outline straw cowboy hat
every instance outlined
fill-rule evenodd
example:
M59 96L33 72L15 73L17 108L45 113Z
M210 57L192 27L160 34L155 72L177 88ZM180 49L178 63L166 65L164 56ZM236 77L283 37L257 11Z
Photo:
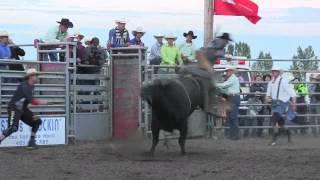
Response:
M73 28L73 24L70 20L66 18L62 18L61 21L57 21L57 23L59 23L61 25L65 26L69 28Z
M9 37L9 33L6 31L0 31L0 37Z
M132 32L133 36L136 36L137 33L142 33L143 36L145 33L145 32L142 27L137 27L135 31L134 29Z
M128 22L126 20L122 18L122 19L115 20L115 23L118 24L118 23L122 24L126 24Z
M27 70L25 76L23 77L27 78L31 76L36 75L38 74L37 70L33 68L31 68Z
M157 34L153 36L155 37L153 38L163 38L165 36L162 34Z
M172 34L169 34L165 36L165 39L172 39L176 40L178 38L176 36Z
M189 35L192 36L192 39L196 39L198 37L194 35L193 31L189 31L188 33L183 33L183 36L186 37Z

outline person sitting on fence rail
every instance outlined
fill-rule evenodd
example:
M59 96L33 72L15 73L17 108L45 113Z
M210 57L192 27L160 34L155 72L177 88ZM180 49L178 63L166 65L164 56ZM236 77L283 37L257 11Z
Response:
M161 48L163 44L163 41L164 35L160 34L156 35L154 35L154 38L157 40L155 44L151 47L150 58L150 65L160 65L162 61L161 58Z
M12 55L11 52L9 45L8 47L9 41L9 33L6 31L0 31L0 59L10 59ZM7 65L3 64L0 64L0 69L4 70L7 69Z
M145 32L142 27L137 27L136 30L132 31L132 33L134 37L134 38L130 40L130 45L133 46L139 46L144 47L144 44L141 39L142 37L143 35L144 37Z
M167 42L167 44L163 45L161 48L161 53L162 65L180 65L181 63L181 55L178 49L175 44L175 42L177 39L177 37L172 34L168 34L165 38Z
M125 28L126 24L126 21L122 19L123 20L117 20L115 21L117 25L115 28L110 30L109 33L109 38L107 46L108 48L125 47L129 46L130 36L129 31Z
M99 40L97 37L93 37L95 38L92 38L90 46L85 49L85 56L81 63L82 64L87 65L93 65L96 67L81 67L81 65L80 66L78 69L79 71L79 73L88 74L92 74L99 73L101 69L101 66L106 62L107 56L106 51L99 46Z
M35 136L42 122L40 118L34 116L32 111L28 108L29 104L36 105L46 105L47 102L36 99L33 98L33 92L35 83L38 81L37 77L37 73L36 69L27 69L25 77L25 81L20 84L14 94L11 100L8 105L8 128L4 130L0 136L0 143L7 137L13 133L18 131L19 127L19 120L21 120L28 125L32 127L31 137L28 144L28 149L34 149L36 146Z
M306 84L304 84L300 83L300 78L295 77L292 81L294 85L294 89L297 95L297 103L300 104L304 104L306 103L305 98L308 94L308 89ZM305 105L302 106L302 105L297 107L297 113L300 114L306 114L307 110L307 106ZM300 116L298 117L297 118L297 123L301 125L305 125L307 124L307 120L306 117L302 117ZM301 130L303 134L305 133L306 129L302 128Z
M68 41L69 33L68 35L68 30L69 28L73 28L73 24L69 19L63 18L61 20L56 22L60 25L58 26L56 26L50 29L49 30L44 38L39 40L35 40L35 44L37 44L39 42L44 42L53 43L60 42L64 42ZM48 53L51 61L58 61L58 58L57 53ZM48 49L53 49L51 48L45 48Z
M188 33L183 33L183 35L186 39L186 41L182 44L179 47L179 51L181 52L181 56L184 64L186 64L195 63L196 61L195 56L195 52L196 48L194 42L193 44L192 40L197 38L198 37L194 35L193 31L189 31Z
M272 70L272 80L270 81L268 85L266 99L265 101L267 105L267 103L271 103L272 115L272 119L274 130L273 134L274 133L272 141L270 145L274 146L276 143L277 138L280 134L284 129L286 133L288 137L288 141L291 142L291 135L289 129L285 129L286 115L288 111L288 109L290 105L290 99L292 99L292 111L295 112L296 110L296 94L293 87L286 79L281 77L281 72L280 68L273 67Z

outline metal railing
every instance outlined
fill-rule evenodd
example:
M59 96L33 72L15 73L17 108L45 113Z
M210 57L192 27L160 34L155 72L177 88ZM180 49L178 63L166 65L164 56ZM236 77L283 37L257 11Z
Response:
M301 114L297 114L297 117L304 118L305 124L288 125L289 128L295 128L293 129L302 128L311 128L316 129L317 133L319 133L320 126L319 124L320 118L320 114L309 113L312 106L313 108L320 107L320 100L319 103L308 103L306 102L297 104L297 107L307 107L305 112ZM163 66L149 65L145 65L144 76L144 83L149 83L156 79L166 79L176 77L175 69L182 66ZM257 121L257 118L264 118L264 121L270 121L271 115L263 113L255 115L249 114L248 110L239 110L241 111L246 111L243 115L243 112L239 115L239 119L241 123L240 128L245 130L246 129L257 129L261 128L264 129L268 129L272 128L271 121L263 124L269 124L271 125L256 126L250 125L248 126L246 122L253 121ZM216 124L216 118L209 118L208 123L209 129L224 129L228 127L218 127L213 125ZM271 105L262 102L262 104L250 104L245 101L241 101L240 107L259 106L267 107ZM150 111L147 104L145 104L143 113L146 120L146 125L151 119ZM288 72L295 73L293 72L314 73L320 73L320 71L312 70L313 71L299 70L285 70L282 72ZM244 92L239 94L245 97L250 95L254 96L255 95L265 96L267 94L265 93ZM254 84L258 83L262 84L266 84L269 82L242 81L241 84ZM270 70L261 71L255 70L241 70L236 71L243 72L270 72ZM303 81L298 84L320 84L320 82L311 82ZM308 96L320 94L320 92L308 92ZM247 60L250 61L271 61L269 60ZM296 60L299 61L319 61L317 60ZM165 69L161 71L155 72L155 69ZM278 60L281 61L293 61L291 60ZM244 88L250 88L248 87L241 87ZM150 124L149 127L150 130Z

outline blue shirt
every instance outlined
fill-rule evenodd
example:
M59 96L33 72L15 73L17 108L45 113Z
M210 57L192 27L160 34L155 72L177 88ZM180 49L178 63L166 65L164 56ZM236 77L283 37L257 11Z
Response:
M144 44L141 40L142 39L138 40L137 38L132 38L134 39L130 40L130 45L133 45L142 46L143 48Z
M11 57L11 51L8 45L0 43L0 59L10 59Z
M117 27L115 28L110 30L109 33L109 38L108 42L109 46L113 48L118 47L125 47L125 44L129 42L130 40L130 38L129 33L127 29L125 29L122 31L120 31Z

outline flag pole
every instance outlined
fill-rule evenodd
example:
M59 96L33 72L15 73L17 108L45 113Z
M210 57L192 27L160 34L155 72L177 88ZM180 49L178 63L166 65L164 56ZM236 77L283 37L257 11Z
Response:
M214 10L214 5L213 1L215 0L204 0L204 46L206 46L213 38L213 34L214 18L214 14L213 16Z

